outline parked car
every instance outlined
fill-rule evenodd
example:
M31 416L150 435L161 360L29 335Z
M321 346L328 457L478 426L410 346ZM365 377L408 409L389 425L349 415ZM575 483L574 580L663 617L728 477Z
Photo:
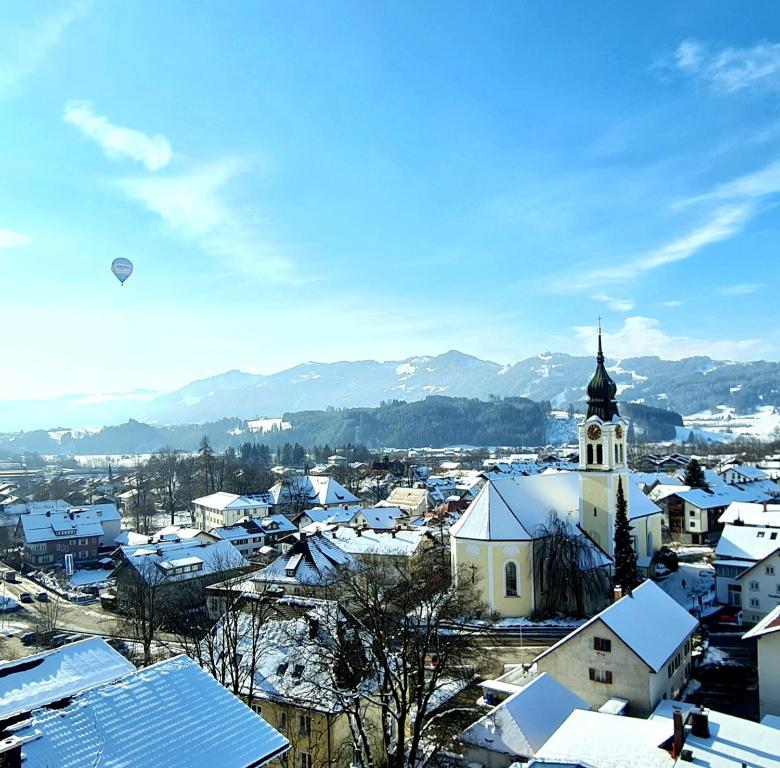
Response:
M18 573L14 570L6 570L4 573L4 580L7 582L18 582Z
M35 599L39 601L40 602L48 602L49 600L49 596L47 592L43 591L39 592L35 595Z
M33 595L28 592L21 592L19 596L20 602L25 603L33 603Z

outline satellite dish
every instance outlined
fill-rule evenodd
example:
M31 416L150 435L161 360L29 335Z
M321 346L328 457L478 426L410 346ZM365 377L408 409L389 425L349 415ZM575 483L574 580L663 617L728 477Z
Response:
M133 264L129 259L120 257L113 260L111 266L111 270L114 275L120 282L123 285L125 281L129 278L133 271Z

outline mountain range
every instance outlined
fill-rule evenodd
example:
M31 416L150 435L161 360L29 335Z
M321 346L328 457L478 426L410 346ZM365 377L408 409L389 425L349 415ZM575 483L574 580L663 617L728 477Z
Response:
M492 395L550 401L554 407L565 408L583 398L584 389L594 370L594 359L550 352L506 366L455 351L434 356L412 357L400 361L308 362L268 376L234 370L188 384L167 394L147 391L105 395L70 395L50 400L0 401L0 432L39 429L55 430L123 422L129 419L160 425L214 422L226 417L245 419L309 410L371 406L394 400L416 401L432 395L486 399ZM736 413L750 413L763 406L780 407L780 363L763 361L737 363L696 356L670 362L653 356L606 361L609 370L617 385L620 399L673 410L686 415L726 406Z

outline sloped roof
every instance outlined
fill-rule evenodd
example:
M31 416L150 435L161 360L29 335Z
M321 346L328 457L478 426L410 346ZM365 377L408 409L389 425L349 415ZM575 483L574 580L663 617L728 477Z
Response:
M757 561L762 559L771 553L780 544L780 529L776 529L752 526L732 524L726 524L722 532L715 550L716 560L727 559L737 559Z
M237 510L245 510L262 508L266 508L270 505L264 500L221 491L206 496L194 499L192 503L213 509L222 510L226 509Z
M648 580L633 590L632 594L624 596L539 655L538 660L561 647L570 639L597 622L602 622L634 652L653 672L658 672L690 633L697 627L699 621L652 581Z
M533 539L536 531L546 523L550 512L555 511L561 516L575 522L579 521L580 491L580 472L563 471L549 474L490 478L466 511L450 530L450 534L456 538L498 541L502 540L521 541ZM630 475L626 491L630 520L661 512L659 508L644 494Z
M411 556L418 552L420 545L428 536L428 529L424 527L417 527L411 530L399 530L395 534L370 530L359 532L353 528L342 526L321 535L331 540L340 548L351 555L372 555Z
M397 519L406 516L406 512L395 506L382 506L380 507L373 507L360 510L370 528L385 530L395 528L397 524Z
M290 533L298 530L292 522L283 515L271 515L261 518L253 518L228 526L214 528L209 532L221 538L230 541L247 537L259 536L265 536L269 534Z
M105 533L96 511L72 511L53 511L49 514L36 514L22 515L20 519L25 541L31 543L60 540L76 537L102 537Z
M780 527L780 504L764 504L756 502L732 502L719 518L718 522L723 524L732 523L738 520L748 526L759 526Z
M542 673L466 729L459 736L459 740L472 745L519 757L529 757L534 755L575 709L589 709L589 705L578 696L547 673ZM492 721L493 728L489 727Z
M179 656L126 675L115 682L90 689L79 695L66 707L54 710L40 709L14 734L24 740L25 767L34 768L48 766L67 766L71 768L92 768L97 764L127 768L145 768L151 764L176 768L245 768L262 765L286 751L289 745L286 739L241 701L185 656Z
M778 605L750 630L743 635L743 639L759 637L777 632L780 632L780 605Z
M112 681L135 670L134 666L110 646L101 638L89 638L52 650L0 664L0 720L22 712L28 712L34 709L71 696L87 688Z
M332 478L324 476L303 475L292 477L285 481L276 484L269 491L274 504L284 504L289 493L290 484L296 489L301 489L310 503L325 506L332 506L342 504L350 504L360 502L357 497Z

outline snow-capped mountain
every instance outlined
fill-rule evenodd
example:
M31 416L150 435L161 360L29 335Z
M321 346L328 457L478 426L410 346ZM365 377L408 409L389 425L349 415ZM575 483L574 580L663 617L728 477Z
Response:
M279 416L286 412L375 405L388 400L416 400L435 394L486 399L491 395L528 397L535 400L547 400L561 409L581 399L594 367L594 359L550 352L509 365L501 365L452 350L441 355L408 358L400 361L309 362L272 375L256 375L236 370L194 382L169 393L137 392L103 398L75 395L48 401L0 401L0 431L118 423L131 418L163 425L213 421L226 417ZM619 360L608 360L608 367L619 388L620 399L692 414L725 407L742 414L780 406L780 362L730 363L699 356L670 362L652 356Z

